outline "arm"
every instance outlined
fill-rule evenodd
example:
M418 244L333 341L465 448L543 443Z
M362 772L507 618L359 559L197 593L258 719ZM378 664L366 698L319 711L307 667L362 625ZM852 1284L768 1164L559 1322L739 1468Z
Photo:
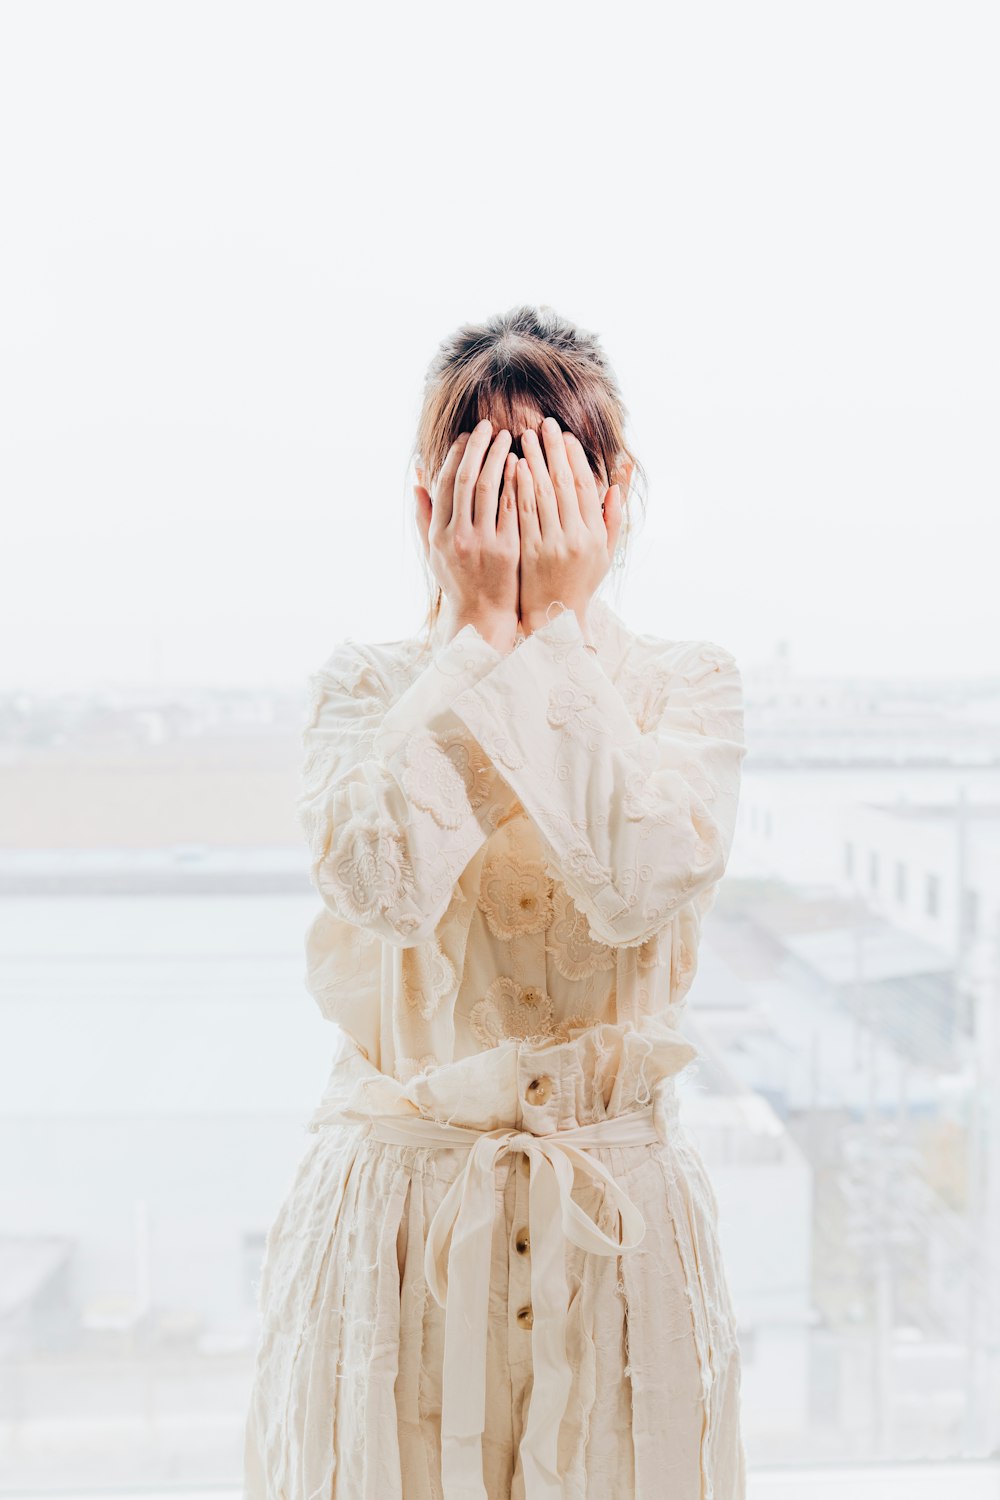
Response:
M670 923L677 910L720 879L726 867L735 825L744 746L742 684L734 658L707 642L665 643L649 664L649 672L667 676L670 692L650 727L642 732L597 657L586 650L577 614L566 608L454 699L451 710L471 731L516 794L547 848L549 859L588 922L593 939L615 946L639 945Z
M513 795L450 707L451 700L502 661L502 654L471 625L465 625L394 701L383 674L361 645L346 640L310 679L310 706L302 736L305 755L296 812L310 849L310 876L325 905L344 921L372 930L396 946L409 947L429 939L452 898L456 881L513 800Z

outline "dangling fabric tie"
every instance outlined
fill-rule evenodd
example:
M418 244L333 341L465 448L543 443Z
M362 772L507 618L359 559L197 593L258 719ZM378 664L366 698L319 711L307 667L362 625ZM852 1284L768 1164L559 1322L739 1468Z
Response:
M572 1372L565 1350L569 1294L565 1258L567 1239L584 1251L612 1256L638 1247L647 1228L639 1209L601 1163L587 1154L587 1147L644 1144L660 1140L650 1107L542 1136L506 1127L488 1131L449 1125L422 1117L368 1116L372 1136L389 1144L468 1148L468 1162L450 1187L429 1224L425 1253L425 1279L445 1314L441 1436L444 1500L488 1500L483 1477L482 1440L486 1422L487 1342L492 1244L496 1206L494 1169L505 1153L524 1152L531 1163L528 1210L531 1247L532 1346L533 1380L525 1429L520 1448L527 1500L562 1500L563 1487L558 1465L558 1437L571 1390ZM607 1235L573 1198L574 1166L605 1189L620 1210L620 1236Z

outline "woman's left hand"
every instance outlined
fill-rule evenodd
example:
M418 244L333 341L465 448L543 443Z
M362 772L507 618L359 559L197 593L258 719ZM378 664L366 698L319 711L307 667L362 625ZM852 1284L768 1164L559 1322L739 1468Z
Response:
M519 615L525 635L547 622L546 608L556 599L573 609L584 627L589 602L610 567L622 519L619 485L612 485L602 497L582 444L571 432L562 432L556 420L548 416L541 425L545 451L531 428L520 435L524 457L517 462L516 483L520 544Z

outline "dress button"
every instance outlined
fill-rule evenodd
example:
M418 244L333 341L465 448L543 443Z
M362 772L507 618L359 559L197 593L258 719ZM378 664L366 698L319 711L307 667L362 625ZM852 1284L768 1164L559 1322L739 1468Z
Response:
M529 1252L530 1244L529 1234L527 1229L523 1227L518 1233L515 1240L515 1247L518 1254L523 1255Z
M552 1089L552 1079L545 1074L531 1080L527 1086L526 1095L527 1102L534 1104L543 1104L549 1099Z
M533 1312L530 1305L526 1305L517 1311L517 1319L521 1326L530 1330L533 1324Z

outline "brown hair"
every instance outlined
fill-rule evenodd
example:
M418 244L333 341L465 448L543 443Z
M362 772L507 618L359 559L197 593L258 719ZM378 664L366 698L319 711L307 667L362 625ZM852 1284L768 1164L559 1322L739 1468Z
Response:
M512 452L522 457L520 434L526 427L539 428L543 416L551 415L578 438L599 481L607 488L623 459L631 459L645 490L645 472L626 444L624 434L626 411L616 379L595 333L577 327L546 304L536 306L522 304L479 324L464 324L441 343L428 368L412 457L425 469L425 485L430 488L459 432L471 432L478 422L489 417L497 431L504 427L512 434ZM429 631L440 613L443 592L428 567L428 583L432 596L424 628ZM623 556L632 527L630 497L623 491L624 519L616 550Z

